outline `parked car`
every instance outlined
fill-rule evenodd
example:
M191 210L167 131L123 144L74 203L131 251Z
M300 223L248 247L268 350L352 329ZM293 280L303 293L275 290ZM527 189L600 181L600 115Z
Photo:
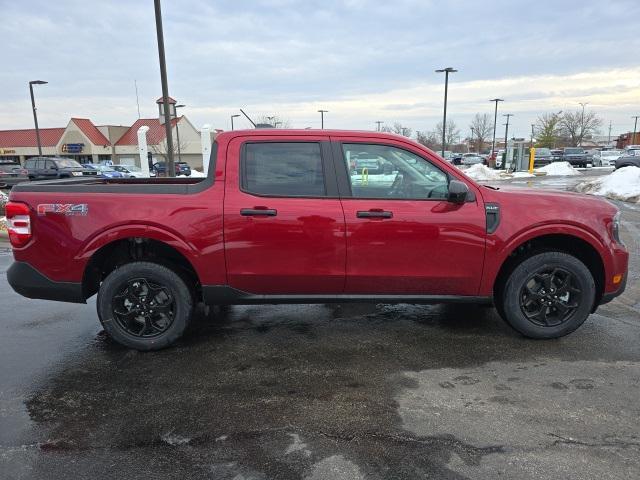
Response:
M588 155L586 153L583 148L577 147L567 147L563 149L563 154L562 161L568 162L572 165L575 165L579 167L586 168L589 161Z
M28 171L19 164L13 162L9 163L0 162L0 188L10 188L21 182L29 181Z
M553 149L549 152L551 152L551 161L554 162L563 161L563 150L559 149Z
M84 167L94 169L98 172L98 176L105 178L130 178L130 176L116 170L115 170L110 166L102 164L83 164Z
M535 149L534 158L534 167L542 167L552 163L553 159L551 149L542 147Z
M384 133L341 131L295 131L277 129L222 132L212 146L213 161L207 178L143 179L134 184L82 181L22 183L13 188L7 208L8 230L15 260L5 274L13 290L27 297L83 303L98 292L97 313L107 334L127 347L149 351L173 344L185 331L199 301L209 305L346 302L419 303L459 302L493 304L508 323L525 336L542 339L559 337L575 331L597 307L621 294L625 289L629 256L619 237L619 210L611 203L595 196L525 189L498 189L482 186L427 148L411 140ZM394 166L394 182L352 184L348 158L358 151L381 157Z
M383 173L383 164L384 162L382 158L362 152L354 155L350 158L352 170L359 173L363 173L366 169L366 173L375 175Z
M122 164L120 165L113 165L110 167L123 174L127 177L132 178L146 178L145 174L142 172L141 168L133 165ZM149 172L149 176L154 176L155 174L152 170Z
M191 170L189 164L185 162L175 162L174 166L175 168L175 174L176 176L180 175L189 176L191 175ZM166 166L166 162L158 162L153 165L153 172L159 176L166 176L167 167Z
M629 166L633 166L640 167L640 149L636 150L628 149L630 150L625 150L622 156L615 160L615 169L617 169Z
M610 150L603 150L598 153L597 156L599 160L599 166L614 166L616 160L622 156L623 152L622 150L612 149Z
M480 163L482 164L486 163L486 160L481 155L474 153L466 153L462 155L461 164L464 165L472 165Z
M97 176L98 172L94 169L84 167L79 163L73 159L57 157L34 157L26 160L25 165L30 180L45 180L66 178L88 176Z

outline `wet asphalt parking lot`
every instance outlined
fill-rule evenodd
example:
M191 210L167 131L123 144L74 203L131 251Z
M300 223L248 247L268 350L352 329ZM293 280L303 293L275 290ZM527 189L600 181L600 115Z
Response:
M640 206L619 203L623 213L623 238L632 255L627 293L594 313L576 333L555 341L532 341L521 337L502 322L492 308L462 306L362 305L308 305L232 307L200 315L188 335L173 349L141 354L115 345L102 332L94 311L95 300L79 305L30 300L18 296L7 286L5 273L12 260L7 243L0 244L0 479L104 478L327 479L499 478L628 479L640 477ZM568 177L511 181L515 185L564 189L577 181Z

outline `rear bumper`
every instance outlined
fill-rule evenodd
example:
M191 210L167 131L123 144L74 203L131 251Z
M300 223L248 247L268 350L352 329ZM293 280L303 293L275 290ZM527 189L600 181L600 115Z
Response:
M19 294L28 298L61 301L75 303L86 303L82 290L82 284L71 282L57 282L51 280L27 263L16 261L9 268L6 273L8 282L13 289Z

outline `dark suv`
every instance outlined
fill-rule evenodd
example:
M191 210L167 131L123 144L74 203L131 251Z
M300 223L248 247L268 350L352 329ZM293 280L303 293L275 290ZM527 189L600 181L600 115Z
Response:
M181 175L190 176L191 174L191 169L188 163L184 162L175 162L174 166L175 168L175 176ZM167 175L167 167L166 162L159 162L153 165L153 170L157 175L162 177Z
M640 167L640 150L625 150L622 156L615 160L615 169L631 166Z
M579 167L586 168L588 163L590 163L590 158L587 154L584 149L577 147L565 147L563 153L563 161L569 162L572 165L576 165Z
M44 180L66 178L86 176L97 176L97 171L83 166L73 159L56 157L35 157L26 160L25 165L30 180Z

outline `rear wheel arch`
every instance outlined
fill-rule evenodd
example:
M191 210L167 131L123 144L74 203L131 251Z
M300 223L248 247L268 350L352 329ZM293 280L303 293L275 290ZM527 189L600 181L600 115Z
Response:
M496 305L500 305L507 280L515 268L524 261L533 256L540 253L557 251L571 255L581 261L589 270L594 279L596 287L596 294L593 309L598 305L604 292L605 282L605 268L603 259L593 245L579 236L570 234L545 234L526 240L513 249L503 262L494 280L493 291Z
M83 295L85 299L97 293L101 282L112 272L118 268L129 263L141 261L155 263L170 268L183 277L194 287L194 298L201 298L201 288L198 274L191 261L175 247L163 241L143 236L137 236L118 239L105 244L93 252L85 266L82 283Z

